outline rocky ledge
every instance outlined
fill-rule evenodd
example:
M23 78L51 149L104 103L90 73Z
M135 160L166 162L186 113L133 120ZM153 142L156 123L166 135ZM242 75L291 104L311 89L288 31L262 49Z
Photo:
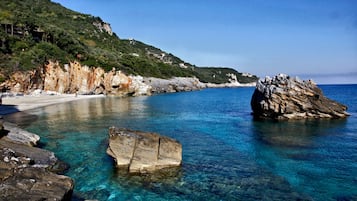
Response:
M61 163L52 152L31 146L36 144L40 137L21 129L12 124L4 123L3 127L0 131L0 200L71 200L74 183L71 178L61 175L55 174L67 168L65 164Z
M206 88L206 85L198 80L197 78L183 77L176 77L169 79L164 79L151 77L149 78L144 78L144 83L149 86L150 86L153 93L170 93L188 91L200 90L201 89Z
M123 169L129 173L152 173L161 169L180 166L182 161L182 145L176 140L154 133L149 133L111 127L109 130L109 145L107 151L108 154L114 158L116 165L119 169Z
M330 118L343 118L349 115L346 111L347 107L344 105L330 99L324 96L321 89L311 80L305 81L301 80L297 77L291 77L284 74L280 74L272 78L268 77L257 81L256 88L252 96L251 105L253 111L253 115L258 118L281 119L307 119Z

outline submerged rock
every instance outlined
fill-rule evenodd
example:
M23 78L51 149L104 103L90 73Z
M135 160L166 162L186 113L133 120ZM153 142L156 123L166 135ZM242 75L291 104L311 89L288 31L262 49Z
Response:
M154 133L149 133L111 127L109 130L109 145L107 151L108 154L113 157L116 162L116 166L121 169L124 169L130 173L151 173L164 168L177 167L181 165L182 159L182 145L176 140Z
M280 74L272 78L266 77L263 81L262 79L258 81L251 100L251 106L255 117L259 118L282 119L306 119L329 118L343 118L349 115L346 111L347 107L344 105L325 97L322 92L312 80L304 81L296 77L293 78L284 74Z

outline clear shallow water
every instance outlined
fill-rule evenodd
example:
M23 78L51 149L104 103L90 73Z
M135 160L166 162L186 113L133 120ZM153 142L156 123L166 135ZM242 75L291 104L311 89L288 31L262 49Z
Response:
M193 92L160 95L149 97L121 98L103 98L83 100L46 107L6 117L33 132L39 134L44 148L54 151L60 159L70 164L71 169L65 174L75 179L75 200L82 198L104 200L295 200L299 199L330 200L357 200L357 85L321 85L326 96L348 105L348 111L352 116L344 120L331 120L287 122L253 121L250 106L250 99L254 88L212 89ZM113 125L133 129L157 132L178 139L183 145L183 166L175 176L164 179L123 175L116 171L111 158L105 154L107 144L108 128Z

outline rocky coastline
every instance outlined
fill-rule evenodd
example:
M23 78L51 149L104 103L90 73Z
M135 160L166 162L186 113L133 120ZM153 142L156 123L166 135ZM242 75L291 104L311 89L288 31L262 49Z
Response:
M159 93L170 93L199 90L206 88L239 87L252 86L256 83L241 84L236 80L232 80L228 83L223 84L203 83L193 77L175 77L170 79L152 78L154 77L145 78L141 76L128 76L121 72L114 69L108 73L100 68L91 68L75 62L65 65L63 69L58 63L50 62L44 68L25 72L17 72L10 76L10 79L0 84L1 94L0 115L4 115L57 103L101 96L147 96ZM70 200L74 186L74 182L71 178L58 174L68 167L56 158L52 152L36 147L40 139L38 135L28 132L9 122L4 122L2 118L0 124L0 199L19 200ZM174 153L169 153L164 156L160 156L155 163L136 166L131 164L129 169L131 173L136 173L158 172L153 170L167 171L168 167L177 167L181 165L182 144L163 136L155 137L162 144L168 143L179 149ZM109 154L116 151L108 151ZM169 150L166 145L165 151Z
M1 119L0 124L0 198L15 200L27 200L34 198L38 200L44 199L53 200L70 200L74 186L74 182L71 178L58 174L66 168L65 164L58 160L52 152L35 147L41 138L37 135L26 131L11 123L5 122ZM341 104L324 97L322 92L312 80L304 81L296 77L292 77L282 74L280 74L272 78L267 77L257 82L256 88L252 97L251 105L255 116L261 118L284 119L329 118L343 118L349 115L346 111L347 107ZM153 93L171 93L175 92L197 90L209 87L207 84L202 84L197 78L174 78L169 80L154 78L147 78L137 77L135 78L129 78L144 84L138 87L146 86L150 86L150 93L135 92L131 91L132 95L139 94L144 95L150 95ZM182 145L169 146L172 147L178 147L174 154L156 157L156 161L151 159L144 161L146 164L124 164L125 168L132 173L146 173L171 166L180 166L182 157ZM142 138L141 133L137 131L123 130L119 130L115 128L111 128L109 138L118 138L123 132L129 135L135 134L134 139ZM115 158L118 167L122 167L122 165L114 148L118 147L118 143L111 139L107 153ZM32 96L41 95L44 93L49 96L61 96L60 93L36 89L32 91ZM240 86L233 82L227 85L211 85L217 87L235 87ZM166 157L167 161L173 163L168 165L157 161ZM80 95L74 94L70 95L72 100L76 100ZM158 142L171 141L164 138ZM163 138L155 136L154 141ZM127 96L128 94L121 93L120 96ZM129 162L134 162L130 158ZM158 156L157 152L153 155ZM135 144L141 144L136 141ZM158 150L155 144L155 150ZM174 159L170 158L172 155Z
M74 181L70 178L66 176L58 174L64 171L67 167L66 165L57 159L53 152L34 147L41 138L37 135L26 131L13 124L1 120L0 124L0 182L0 200L71 200L71 198L74 186Z
M9 79L0 84L0 90L3 92L9 92L14 95L19 94L36 95L44 93L61 94L96 95L101 94L111 96L140 96L151 95L157 93L167 93L198 90L206 88L238 87L255 86L255 83L239 83L237 79L230 79L228 83L221 84L207 83L203 83L198 79L194 77L174 77L170 79L166 79L128 75L114 68L110 71L106 72L101 68L83 66L78 62L71 62L63 67L57 62L50 62L43 67L34 70L23 72L17 72L11 75Z

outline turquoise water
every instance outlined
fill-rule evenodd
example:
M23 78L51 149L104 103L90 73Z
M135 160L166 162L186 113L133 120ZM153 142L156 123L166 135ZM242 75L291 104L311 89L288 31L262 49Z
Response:
M75 179L75 190L73 200L89 199L108 200L357 200L357 85L321 85L326 96L348 105L348 111L352 116L343 120L324 120L285 122L254 121L251 115L250 100L254 88L207 89L201 91L159 95L148 97L118 98L102 98L83 100L46 107L6 117L29 130L40 135L43 147L55 152L58 157L70 165L67 175ZM131 176L116 172L112 159L106 155L108 128L114 126L157 132L177 139L183 144L183 166L174 175L167 178Z

